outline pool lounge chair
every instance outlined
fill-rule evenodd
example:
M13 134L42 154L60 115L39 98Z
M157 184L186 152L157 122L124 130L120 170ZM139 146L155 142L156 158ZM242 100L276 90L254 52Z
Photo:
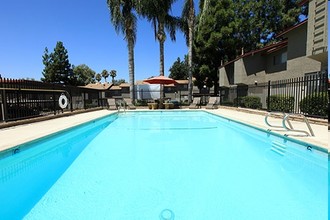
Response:
M117 106L114 98L108 98L107 101L109 111L110 110L117 110Z
M196 97L192 100L194 101L189 105L189 109L196 109L200 107L200 97Z
M208 104L206 105L206 109L216 109L218 108L219 100L218 102L218 97L210 97L209 100Z
M130 98L124 98L124 102L125 102L128 109L131 110L135 110L136 109L135 104L134 106Z

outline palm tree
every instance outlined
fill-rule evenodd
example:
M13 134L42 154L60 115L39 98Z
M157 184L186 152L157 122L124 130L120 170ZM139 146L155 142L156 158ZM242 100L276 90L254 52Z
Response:
M133 101L135 100L134 83L134 48L136 40L137 24L137 18L133 10L137 7L137 1L133 0L107 0L108 7L110 12L111 22L114 26L117 33L121 32L124 36L125 40L127 41L128 51L129 78L130 88L130 97Z
M169 13L172 5L176 0L139 0L140 4L139 13L146 18L150 22L151 22L154 29L155 40L158 40L160 47L160 76L164 76L164 45L166 38L166 33L165 31L169 32L171 40L174 41L176 40L175 36L176 28L179 27L179 19L170 15ZM160 106L162 106L164 93L163 92L163 87L161 84L160 89Z
M105 80L106 83L106 78L109 77L109 72L108 71L104 69L101 73L102 76Z
M116 73L117 71L116 70L112 70L110 71L110 75L112 78L112 82L114 85L114 78L118 75Z
M194 26L195 16L195 12L194 1L192 0L185 0L181 18L182 22L181 29L182 29L185 36L186 36L186 40L188 45L188 64L189 68L188 73L188 102L191 103L192 101L192 91L193 87L192 80L192 56L193 38Z
M164 45L166 38L166 31L168 31L170 35L171 40L174 41L176 40L175 35L176 29L179 25L179 19L170 15L169 13L172 5L176 0L163 0L159 1L151 0L140 0L140 8L139 13L146 18L151 22L154 29L155 39L159 41L160 49L160 74L158 75L164 76Z
M98 72L95 76L95 80L98 82L100 82L102 78L101 74L99 73Z

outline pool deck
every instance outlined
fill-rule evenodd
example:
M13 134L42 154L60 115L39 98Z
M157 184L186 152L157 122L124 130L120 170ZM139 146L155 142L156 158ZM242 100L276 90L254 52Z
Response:
M0 151L7 151L14 147L22 144L62 130L100 117L108 115L117 111L101 110L67 116L43 121L31 123L0 129ZM254 126L266 130L271 128L266 125L265 120L265 112L253 111L248 111L240 109L220 108L219 109L209 110L201 109L211 113ZM273 132L278 133L282 135L287 134L291 134L289 137L316 145L324 149L329 152L329 148L328 144L329 138L327 121L323 120L316 120L311 123L311 126L315 134L315 137L301 137L302 133L294 132L289 132L283 129L272 129ZM295 120L291 122L294 128L300 130L307 130L306 124L299 120ZM268 122L275 125L280 125L283 119L270 117ZM143 111L152 111L143 109Z

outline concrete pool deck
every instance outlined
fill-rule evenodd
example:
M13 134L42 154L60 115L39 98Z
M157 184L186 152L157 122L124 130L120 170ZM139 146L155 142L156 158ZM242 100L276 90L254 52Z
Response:
M14 126L0 129L0 151L6 151L14 147L33 140L79 124L108 115L117 111L101 110L73 115L37 122ZM208 110L204 110L230 119L231 119L255 126L256 127L266 130L270 128L264 122L264 112L257 112L259 111L252 112L244 111L239 109L219 108L220 109ZM327 121L323 120L314 120L316 121L310 124L316 136L312 137L290 136L290 137L319 146L329 152L328 139L328 128ZM296 120L291 122L295 129L303 130L307 130L306 124L301 121ZM294 132L289 132L282 129L272 129L272 131L282 135L287 134L298 135L302 133ZM272 117L268 119L270 123L278 125L282 124L282 119ZM143 110L147 112L151 110Z

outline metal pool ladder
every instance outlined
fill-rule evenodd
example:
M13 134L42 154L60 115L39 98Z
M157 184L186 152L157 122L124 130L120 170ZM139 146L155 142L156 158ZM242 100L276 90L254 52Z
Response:
M315 135L312 129L308 120L304 115L300 114L296 114L290 113L290 114L282 112L280 112L283 115L282 124L282 126L275 125L271 125L268 121L268 117L271 115L276 115L276 113L280 113L278 112L268 112L268 113L265 117L265 122L269 127L282 128L283 128L288 131L299 132L306 134L308 136L315 136ZM290 119L291 116L295 116L294 115L301 117L302 117L309 131L294 129L289 119ZM285 136L288 136L290 134L285 134Z

